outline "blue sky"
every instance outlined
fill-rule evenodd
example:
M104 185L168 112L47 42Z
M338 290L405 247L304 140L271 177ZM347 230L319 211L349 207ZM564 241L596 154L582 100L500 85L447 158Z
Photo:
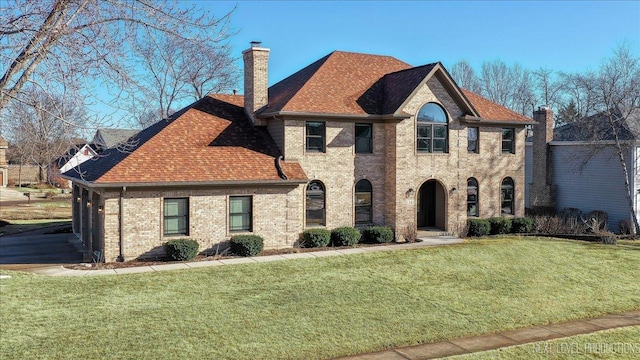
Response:
M222 15L238 4L231 20L233 27L239 32L230 41L238 58L252 40L262 41L263 46L271 49L269 83L273 84L334 50L359 52L393 56L415 66L440 61L447 67L464 58L478 71L483 61L499 59L509 64L517 63L532 70L543 67L566 72L580 72L595 68L622 42L627 41L637 54L640 47L640 1L353 1L349 2L331 1L304 2L292 1L241 1L237 2L200 0L213 14ZM238 90L243 91L240 83Z

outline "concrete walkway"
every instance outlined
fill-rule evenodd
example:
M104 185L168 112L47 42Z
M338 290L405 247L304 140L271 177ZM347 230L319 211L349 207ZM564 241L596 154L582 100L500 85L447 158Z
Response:
M450 340L414 346L398 348L379 352L363 354L339 358L343 360L415 360L432 359L484 351L547 340L556 339L577 335L591 333L604 330L629 326L640 326L640 310L618 314L612 314L594 318L577 320L560 323L524 328L514 330ZM532 347L532 356L534 351ZM554 354L545 354L550 356Z
M441 235L437 236L420 238L420 242L400 244L395 244L367 247L363 247L312 252L306 252L276 255L235 258L208 261L188 262L183 262L124 268L92 270L73 270L65 268L61 265L51 265L47 266L41 263L25 264L21 264L19 267L8 265L9 261L4 261L4 265L0 268L30 272L46 275L55 276L86 276L111 275L174 270L251 263L256 263L288 260L293 259L315 258L333 256L340 256L361 253L388 251L417 248L428 246L458 244L464 241L456 236Z

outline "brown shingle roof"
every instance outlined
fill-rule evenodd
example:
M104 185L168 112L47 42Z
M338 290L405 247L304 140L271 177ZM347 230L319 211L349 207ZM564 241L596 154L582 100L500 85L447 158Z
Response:
M434 68L438 63L415 67L392 57L339 51L334 51L269 88L269 104L258 114L264 116L282 112L305 113L358 115L386 115L395 113L407 98ZM489 121L497 121L530 123L531 119L490 101L477 94L463 89L464 94L483 119Z
M481 118L488 121L495 121L499 122L501 121L513 123L522 122L523 124L533 122L530 118L509 109L491 101L477 94L465 89L461 89L464 94L478 112Z
M359 101L372 86L386 74L410 68L411 66L393 57L346 52L335 51L269 88L269 106L261 113L290 112L363 115L370 114L376 114L380 112L370 107L361 105Z
M71 171L64 174L99 184L120 183L161 183L235 181L267 181L282 180L275 165L275 160L281 153L265 129L253 127L244 113L242 96L226 95L215 95L206 97L175 114L169 119L160 121L136 135L137 146L128 154L112 149L102 154L98 160L85 162L81 167L82 177ZM306 175L298 163L282 161L280 165L290 180L307 180Z

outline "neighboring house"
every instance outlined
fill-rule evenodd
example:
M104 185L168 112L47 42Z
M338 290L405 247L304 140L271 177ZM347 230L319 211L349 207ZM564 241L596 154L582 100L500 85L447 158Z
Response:
M52 166L49 166L49 175L50 179L68 171L74 168L88 160L93 158L98 155L98 147L94 144L78 144L70 149L62 156L53 162ZM69 189L72 186L71 181L67 180Z
M341 226L387 225L395 229L398 242L408 228L429 227L452 233L463 233L468 217L524 216L524 168L525 128L532 120L458 87L440 62L414 67L392 57L335 51L268 88L267 69L269 50L254 43L243 54L245 66L245 95L209 95L130 138L136 145L129 151L105 150L99 159L80 164L80 171L70 171L63 175L73 181L73 229L90 251L97 251L108 261L154 256L162 252L162 246L168 239L189 237L198 241L202 250L215 249L236 234L256 234L265 238L265 248L293 247L304 229L315 227L331 229Z
M553 115L551 110L543 109L545 116L533 118L540 123L534 128L533 143L527 145L527 160L530 156L533 161L527 161L527 182L530 186L527 207L550 206L559 211L565 208L576 208L586 213L596 210L608 213L608 227L610 231L619 232L621 220L634 224L628 203L623 171L615 145L614 134L605 115L599 114L583 119L575 123L553 129ZM628 181L633 195L633 205L637 215L640 208L640 121L637 116L619 121L616 131L623 146L623 152L629 177Z
M103 128L97 130L91 143L95 145L100 150L119 147L121 150L125 150L129 148L134 148L137 144L132 141L127 141L139 132L139 130L129 129L119 129Z
M8 142L0 135L0 187L6 187L8 183L8 164L6 158L6 151L8 147Z

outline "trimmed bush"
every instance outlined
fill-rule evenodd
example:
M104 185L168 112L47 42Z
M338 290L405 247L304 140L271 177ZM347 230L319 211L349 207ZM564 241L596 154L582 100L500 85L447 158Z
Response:
M230 240L230 244L231 252L236 255L245 257L250 256L255 256L259 254L263 249L263 238L257 235L234 235Z
M503 217L495 217L493 218L489 218L488 220L490 224L490 234L493 235L502 234L506 234L510 233L512 227L512 223L511 218Z
M391 243L394 239L394 234L392 229L388 227L382 226L373 226L364 229L362 236L365 242L372 243Z
M514 233L528 233L532 231L533 229L533 219L532 219L528 217L518 217L512 219L512 225L511 232Z
M175 239L167 242L164 245L165 250L169 259L177 261L186 261L194 259L198 252L199 245L197 241L189 239Z
M356 245L359 241L361 237L360 231L353 227L339 227L331 231L331 241L334 246L352 246Z
M331 232L326 229L317 228L315 229L309 229L304 231L302 235L302 239L303 241L301 245L304 247L324 247L328 246L331 240Z
M468 219L467 222L468 231L467 232L467 236L472 237L480 237L489 235L491 227L489 221L486 219Z

